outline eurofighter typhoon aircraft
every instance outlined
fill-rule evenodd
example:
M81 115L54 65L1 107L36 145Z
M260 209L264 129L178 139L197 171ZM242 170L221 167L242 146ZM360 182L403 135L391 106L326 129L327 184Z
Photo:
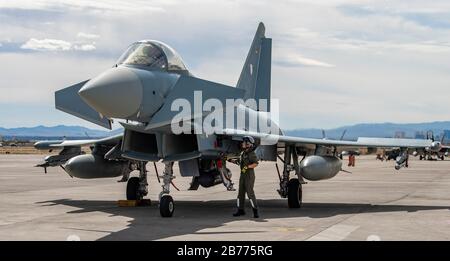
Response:
M417 147L409 147L409 153L415 157L418 156L420 160L445 160L445 157L449 157L450 146L444 144L445 135L443 135L440 141L435 140L434 136L432 132L427 132L427 140L432 142L427 146L422 145ZM369 142L374 142L381 143L379 142L389 143L393 139L385 138L360 138L360 141ZM398 149L394 148L393 150L389 150L385 152L394 152L394 155L397 154ZM406 142L409 140L407 139L395 139L399 141L403 140ZM437 158L432 158L435 156Z
M445 134L443 135L442 136L440 141L436 141L433 133L432 132L428 132L426 137L432 141L432 143L430 147L421 148L417 148L417 149L413 151L413 156L419 156L420 161L421 160L425 159L432 160L435 155L437 160L438 159L444 160L445 158L449 156L450 146L446 145L444 145Z
M278 172L279 182L277 191L282 198L287 198L289 208L300 208L302 201L302 185L306 184L305 180L316 181L333 178L341 171L342 161L336 156L345 148L360 148L397 147L402 151L395 164L398 169L404 165L408 154L408 148L431 147L431 140L418 140L378 139L351 141L307 138L284 136L273 118L276 100L271 100L271 39L265 36L265 26L260 23L236 86L229 86L197 78L190 73L180 56L171 47L159 41L145 40L133 43L119 59L116 65L92 79L85 81L55 92L55 108L110 129L112 119L118 119L124 128L123 134L97 140L69 141L36 144L40 149L63 148L61 155L47 157L43 166L61 166L72 177L90 179L122 176L127 181L126 196L128 200L139 200L148 194L146 163L162 161L165 165L162 180L162 191L159 197L160 214L164 217L173 216L174 202L169 193L174 176L173 163L178 162L181 176L192 176L191 190L196 190L199 186L206 187L222 184L229 190L233 190L230 171L226 165L239 155L241 142L244 136L252 136L256 142L256 153L260 160L276 162L278 158L283 164L282 173ZM91 153L82 154L80 146L91 146ZM127 178L132 170L139 170L139 176Z

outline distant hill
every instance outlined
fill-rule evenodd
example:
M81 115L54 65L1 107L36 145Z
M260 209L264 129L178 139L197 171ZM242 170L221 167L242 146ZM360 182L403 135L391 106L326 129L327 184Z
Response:
M435 136L441 136L444 130L450 130L450 121L446 121L444 122L416 123L401 124L393 123L381 123L359 124L349 126L345 126L333 129L329 129L325 130L327 138L334 139L339 139L341 136L344 130L347 130L344 139L355 139L358 137L393 137L396 132L404 132L406 137L414 139L416 131L423 131L421 132L433 131ZM285 135L315 138L322 138L322 129L297 129L293 130L285 130ZM446 137L448 140L450 137Z
M407 137L414 138L416 131L421 131L425 132L431 130L436 136L440 136L444 130L450 130L450 121L445 122L415 123L406 124L388 123L381 123L359 124L331 129L325 130L327 138L334 139L339 139L345 129L347 131L345 137L347 140L359 137L393 137L397 131L404 132ZM40 126L24 128L0 128L0 136L6 139L15 137L18 139L56 139L64 137L77 139L89 137L93 138L104 137L116 134L122 132L122 129L117 129L112 131L91 129L79 126L71 126L59 125L50 127L46 126ZM322 138L322 129L297 129L293 130L284 130L285 135L318 138ZM450 140L450 137L445 138Z
M108 136L114 134L118 132L118 130L111 131L107 131L90 129L85 127L77 126L69 126L61 125L49 127L40 125L41 126L31 127L9 128L0 128L0 135L5 138L12 137L22 138L20 137L75 137L84 138L88 137L95 138Z

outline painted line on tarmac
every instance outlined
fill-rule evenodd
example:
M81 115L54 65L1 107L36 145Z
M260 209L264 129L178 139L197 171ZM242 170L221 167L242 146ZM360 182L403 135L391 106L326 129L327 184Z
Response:
M358 226L354 226L338 224L332 226L313 236L306 240L309 241L340 241L344 239L348 236L354 231L360 227Z

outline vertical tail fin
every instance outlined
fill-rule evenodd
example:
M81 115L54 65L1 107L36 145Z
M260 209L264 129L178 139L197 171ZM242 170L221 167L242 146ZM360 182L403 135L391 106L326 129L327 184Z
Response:
M259 99L267 99L267 111L270 111L271 79L271 47L272 43L271 39L265 37L265 27L263 23L260 23L257 30L240 76L237 84L237 88L244 89L245 93L244 99L248 99L252 98L256 100L259 108Z

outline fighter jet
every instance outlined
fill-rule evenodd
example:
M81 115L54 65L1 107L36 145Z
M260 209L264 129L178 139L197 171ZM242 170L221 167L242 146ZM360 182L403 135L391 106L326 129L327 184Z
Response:
M387 142L332 140L284 136L273 116L271 93L271 51L272 39L265 36L265 26L260 22L236 86L230 86L197 78L190 72L178 53L167 44L154 40L144 40L134 43L127 49L114 66L92 79L87 80L55 92L55 108L110 129L113 118L125 128L123 134L97 141L79 142L66 141L50 146L57 147L92 145L92 153L71 157L64 165L65 171L73 177L83 178L126 177L134 169L139 170L139 176L130 178L127 183L126 198L132 200L141 199L148 194L147 163L162 161L166 168L161 176L162 190L159 196L159 209L162 217L171 217L174 212L174 201L169 191L174 177L173 164L177 161L181 176L192 177L191 189L222 184L229 190L233 190L231 173L227 166L240 153L240 144L244 136L252 136L257 143L256 152L260 160L276 162L279 158L283 164L282 173L277 172L279 177L278 192L282 198L287 198L289 208L300 208L302 201L302 187L307 180L316 181L332 178L342 170L342 161L337 157L339 147L399 147L403 154L397 161L397 166L401 167L404 162L408 148L420 146L431 146L431 140L395 140ZM205 131L206 122L211 123L212 131ZM220 119L228 119L223 125Z
M434 155L438 159L444 160L447 155L448 158L449 149L450 151L450 146L448 146L444 145L445 134L443 134L441 140L439 141L435 141L435 138L433 133L428 131L427 135L427 139L431 139L432 143L430 147L417 148L413 153L414 157L418 155L420 160L426 159L431 160L432 160Z
M445 160L445 157L448 157L450 149L450 146L446 145L443 145L443 143L445 136L443 135L440 141L436 141L432 132L427 132L427 140L432 142L428 145L424 144L420 145L422 146L412 147L409 148L409 153L414 156L419 156L419 159L422 160L426 159L429 160L434 160L438 159ZM383 138L364 138L364 142L379 142L388 143L393 141L391 140L399 140L401 139ZM398 148L393 148L386 151L389 154L394 156L387 157L397 157L400 152L399 152ZM432 158L435 156L437 158Z

